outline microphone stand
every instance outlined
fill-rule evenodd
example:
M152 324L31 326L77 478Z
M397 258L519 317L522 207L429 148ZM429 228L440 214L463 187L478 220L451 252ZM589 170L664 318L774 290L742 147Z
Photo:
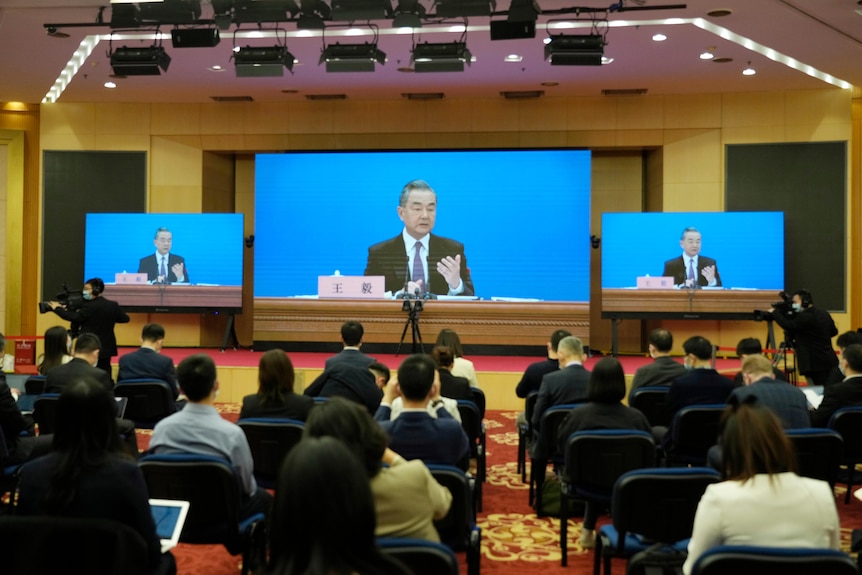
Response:
M699 289L697 284L697 280L686 280L684 288L688 292L689 306L689 311L693 313L693 303L695 292Z
M400 341L396 349L395 355L398 356L406 335L408 327L411 327L412 339L412 353L424 353L424 348L419 327L419 315L424 308L424 302L431 296L427 292L423 295L420 295L418 288L413 296L405 290L402 295L403 302L402 307L402 311L409 313L403 329Z

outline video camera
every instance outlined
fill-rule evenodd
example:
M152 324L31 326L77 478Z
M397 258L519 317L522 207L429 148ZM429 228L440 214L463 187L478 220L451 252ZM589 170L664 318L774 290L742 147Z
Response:
M67 284L63 282L62 287L62 291L56 294L55 300L64 306L68 311L78 311L83 307L84 301L82 290L70 290ZM46 302L39 302L39 312L43 314L51 311L50 303Z
M771 307L774 308L774 313L762 310L754 310L754 321L772 321L775 313L779 313L786 316L791 316L795 313L792 306L793 302L791 297L785 291L781 291L778 295L781 301L771 303Z

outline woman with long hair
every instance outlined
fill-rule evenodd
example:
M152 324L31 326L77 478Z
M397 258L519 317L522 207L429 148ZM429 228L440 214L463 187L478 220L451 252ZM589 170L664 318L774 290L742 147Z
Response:
M368 478L358 458L340 441L334 437L305 438L291 450L281 467L269 531L270 555L267 573L273 575L402 575L409 573L400 563L384 555L377 546L375 538L375 507Z
M466 378L472 387L479 387L477 378L473 362L463 357L464 354L463 349L459 336L454 330L446 328L439 332L434 346L443 346L448 348L454 357L453 364L451 371L452 375Z
M682 570L688 575L699 557L710 548L722 545L747 545L794 548L826 548L839 549L840 526L833 491L827 482L797 475L794 449L778 418L770 409L755 404L756 398L751 397L741 401L733 400L724 413L721 426L722 467L725 481L707 487L698 505L686 561Z
M252 394L244 397L240 414L240 418L260 417L273 418L286 418L305 421L315 401L311 398L294 392L295 372L291 360L283 350L273 349L264 353L259 361L258 390L256 394Z
M44 338L44 353L41 357L38 363L38 370L39 374L44 375L52 368L58 365L68 363L72 358L70 351L71 340L65 327L61 326L54 326L45 331Z
M174 557L169 553L163 554L149 506L147 486L135 460L123 452L116 422L116 403L113 395L98 382L89 378L82 378L65 388L58 400L53 446L54 452L25 464L21 472L16 512L21 515L40 515L106 519L126 524L139 533L147 547L151 573L176 573Z

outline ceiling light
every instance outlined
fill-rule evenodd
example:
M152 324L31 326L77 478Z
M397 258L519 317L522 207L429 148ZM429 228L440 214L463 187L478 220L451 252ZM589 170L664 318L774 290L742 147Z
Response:
M349 44L334 43L325 47L321 54L320 63L326 63L326 72L373 72L375 68L375 63L384 64L386 60L386 54L378 49L377 43Z
M666 41L667 37L665 34L661 33L657 33L652 36L652 40L658 42Z
M468 66L472 60L472 56L465 42L435 43L425 43L414 45L412 53L415 72L460 72L464 70L465 62Z
M392 13L392 8L390 0L331 0L331 19L335 21L346 21L351 22L359 20L377 20L389 17Z
M149 75L160 75L162 71L167 71L171 60L170 56L166 53L163 47L154 45L150 47L140 48L129 48L124 46L109 52L110 64L115 75L126 76Z
M490 23L490 38L492 41L497 40L521 39L528 38L535 38L536 32L536 21L520 21L498 20L492 20Z
M710 46L703 52L699 55L699 58L703 60L710 60L714 58L715 46Z
M504 59L505 62L521 62L524 58L520 55L514 54L508 54Z
M749 61L747 66L742 72L742 74L747 76L751 76L756 74L756 70L751 67L751 62Z
M134 28L139 26L141 22L141 16L137 5L129 4L121 4L112 6L111 13L110 28Z
M295 13L300 10L293 0L235 0L233 7L233 22L243 23L283 22L288 20L288 11Z
M436 16L441 17L458 17L481 16L490 16L492 12L496 9L496 0L436 0Z
M294 57L285 46L257 47L247 46L243 48L236 49L232 57L234 61L236 77L274 77L283 76L284 67L291 71L294 64Z
M596 34L586 35L561 35L551 36L551 41L544 46L545 58L550 60L551 65L602 65L604 37Z
M607 57L602 55L601 62L602 65L606 65L610 64L614 62L614 58Z
M104 87L109 89L113 89L117 86L115 82L109 81L108 81L104 83Z
M421 19L425 17L426 13L425 7L416 0L399 0L394 10L394 17L392 25L395 28L408 28L412 29L421 27L422 23Z

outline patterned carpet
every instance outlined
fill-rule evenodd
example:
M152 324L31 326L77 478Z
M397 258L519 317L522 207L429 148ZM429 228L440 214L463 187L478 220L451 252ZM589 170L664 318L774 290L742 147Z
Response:
M482 548L481 571L483 575L562 574L582 574L592 572L593 553L582 549L578 545L581 523L577 518L569 522L569 567L560 567L559 520L552 518L538 518L528 504L528 485L521 483L520 474L515 471L518 438L515 423L516 411L488 411L486 415L488 471L484 492L484 511L479 514L479 524L482 529ZM241 556L232 557L221 546L182 544L174 550L180 575L234 575L240 571ZM849 549L850 533L853 528L862 528L862 503L854 498L848 506L843 503L844 487L836 487L836 501L842 525L842 547ZM237 404L218 404L219 410L227 420L236 421L239 409ZM139 430L139 445L144 450L149 442L150 432ZM614 559L613 572L619 575L625 573L625 561ZM465 553L459 553L462 573L466 573ZM600 525L609 521L608 516L599 520Z

